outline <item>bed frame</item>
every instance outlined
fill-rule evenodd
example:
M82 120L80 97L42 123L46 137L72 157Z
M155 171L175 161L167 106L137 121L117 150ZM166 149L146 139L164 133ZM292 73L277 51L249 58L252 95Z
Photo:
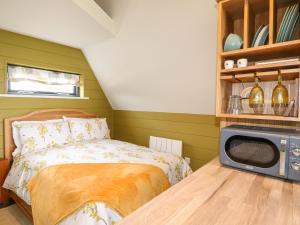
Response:
M63 115L68 117L91 118L95 118L97 115L87 113L83 111L75 109L51 109L45 110L35 111L25 115L17 117L8 118L4 120L4 158L8 161L6 171L9 171L11 164L13 160L12 154L16 147L13 139L12 130L12 123L15 121L41 121L55 119L61 119ZM19 207L24 213L28 218L32 220L32 210L30 205L29 205L15 194L15 193L9 190L4 189L3 191L5 196L4 200L13 199Z

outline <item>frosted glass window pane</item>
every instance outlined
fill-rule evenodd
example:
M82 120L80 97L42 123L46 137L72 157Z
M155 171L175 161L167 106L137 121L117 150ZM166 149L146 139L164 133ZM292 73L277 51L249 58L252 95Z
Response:
M15 65L8 65L8 94L22 94L29 95L27 94L37 95L72 96L70 97L79 96L80 90L80 74L75 74L56 71L27 67Z

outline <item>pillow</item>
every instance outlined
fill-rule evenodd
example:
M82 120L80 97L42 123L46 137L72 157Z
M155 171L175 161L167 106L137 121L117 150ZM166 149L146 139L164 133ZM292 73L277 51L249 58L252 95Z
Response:
M106 139L110 139L110 131L108 127L106 118L99 118L99 119L101 123L101 128L105 134L104 138Z
M17 148L17 149L21 150L22 148L20 136L19 131L19 129L22 125L23 124L41 123L49 123L58 122L62 122L65 120L61 119L57 119L55 120L38 121L15 121L12 123L13 137L14 142Z
M70 118L64 117L64 118L69 124L69 125L71 132L72 137L75 142L87 141L96 139L99 140L106 138L107 138L108 128L105 118L93 118L89 119L83 118Z
M28 152L49 148L54 147L60 146L71 142L71 135L68 123L64 121L54 122L26 123L21 125L19 129L21 143L22 147L21 154L24 154Z

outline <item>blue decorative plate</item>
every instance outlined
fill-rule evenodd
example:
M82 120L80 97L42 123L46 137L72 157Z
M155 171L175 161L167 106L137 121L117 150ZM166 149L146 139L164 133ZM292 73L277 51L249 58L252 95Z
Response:
M267 43L267 39L269 35L269 25L268 25L266 26L265 27L265 31L264 31L262 36L258 44L258 46L261 46L266 44Z
M258 36L262 29L263 29L264 25L262 25L258 28L257 32L256 32L252 42L251 47L254 47L256 41Z
M296 29L295 29L297 24L300 20L300 13L298 13L297 20L296 18L294 25L293 23L293 28L291 34L290 32L289 40L292 40L295 34Z
M259 34L254 45L254 47L258 47L259 46L264 45L264 44L269 33L269 25L266 25L266 27L265 25Z
M263 33L265 29L265 25L262 30L260 32L255 42L254 47L257 47L259 43L259 41L262 37Z
M290 34L294 32L293 31L294 23L296 26L296 22L298 18L299 10L299 4L295 4L291 13L290 17L285 30L284 33L283 37L282 35L282 40L283 42L288 41L289 41L289 37L292 35Z
M282 41L282 37L284 30L285 27L287 22L288 22L288 18L292 10L292 7L294 6L289 6L285 12L284 16L281 23L277 36L276 43L282 42L281 39Z

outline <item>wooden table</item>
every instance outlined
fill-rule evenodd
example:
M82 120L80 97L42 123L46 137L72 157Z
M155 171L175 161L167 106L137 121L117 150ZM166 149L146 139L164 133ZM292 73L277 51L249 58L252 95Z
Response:
M300 184L290 182L253 173L241 171L221 166L217 158L198 170L190 176L157 197L118 223L118 225L215 225L295 225L300 223Z

